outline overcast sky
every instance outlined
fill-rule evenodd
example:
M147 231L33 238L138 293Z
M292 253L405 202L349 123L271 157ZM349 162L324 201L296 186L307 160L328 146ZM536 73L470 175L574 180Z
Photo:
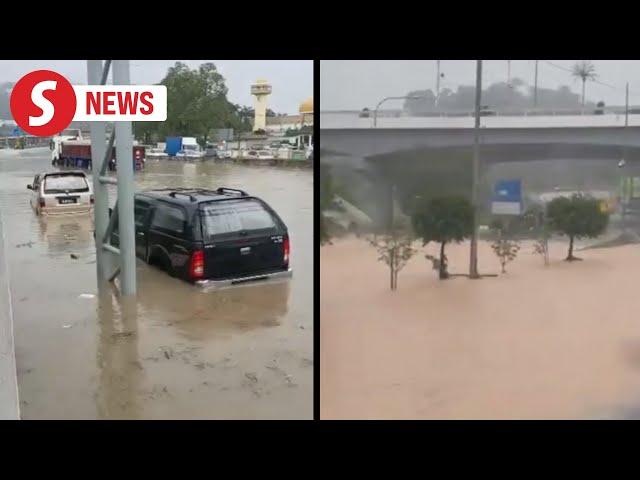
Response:
M321 110L359 110L365 107L372 108L384 97L406 95L410 90L431 89L436 92L436 60L368 61L322 60L320 71ZM640 105L640 60L592 60L600 81L608 86L592 82L587 82L586 99L596 102L602 100L608 105L625 105L625 83L630 82L630 104ZM581 83L561 68L570 69L576 60L540 60L538 68L538 87L555 89L562 85L567 85L576 93L581 93ZM446 74L441 80L440 88L449 88L455 91L459 85L475 85L476 61L441 60L441 73ZM484 60L483 65L483 85L507 80L508 64L507 60ZM534 85L535 60L511 60L511 78L518 77L528 84ZM392 100L385 104L388 108L401 107L402 99L394 104Z
M250 94L250 85L259 78L265 78L272 84L272 94L269 101L269 108L279 113L298 113L299 103L313 95L313 60L298 61L288 60L181 60L192 68L204 62L213 62L225 78L229 92L228 97L231 102L249 106L253 106L253 98ZM14 82L30 71L40 69L49 69L64 75L71 83L87 84L86 60L0 60L0 82L10 81ZM174 64L176 60L131 60L131 82L138 84L151 84L160 82L170 66Z

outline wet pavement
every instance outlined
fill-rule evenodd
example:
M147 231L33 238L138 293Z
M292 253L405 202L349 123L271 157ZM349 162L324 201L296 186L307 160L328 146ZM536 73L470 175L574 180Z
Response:
M148 160L145 171L135 175L136 188L226 186L244 189L264 199L278 212L288 226L291 238L291 264L295 274L290 282L268 285L245 286L218 292L205 292L138 261L138 296L133 300L121 299L115 290L97 292L92 219L86 217L40 218L31 212L27 187L37 172L51 169L47 148L18 151L0 151L0 206L4 217L12 291L17 367L22 419L75 419L114 418L169 419L232 418L244 419L313 418L313 172L308 169L242 166L208 161L194 163L166 160ZM115 200L115 185L109 194L112 205Z

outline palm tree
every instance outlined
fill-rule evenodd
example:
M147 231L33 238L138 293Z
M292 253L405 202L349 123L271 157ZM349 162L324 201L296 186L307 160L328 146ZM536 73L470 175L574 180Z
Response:
M585 100L585 85L587 80L594 80L598 77L595 71L595 66L589 61L584 60L574 64L572 68L572 76L581 79L582 83L582 108L584 108Z

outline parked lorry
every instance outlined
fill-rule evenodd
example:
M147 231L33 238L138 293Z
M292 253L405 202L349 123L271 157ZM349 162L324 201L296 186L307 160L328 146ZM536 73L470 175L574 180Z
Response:
M167 137L166 142L165 153L170 157L175 157L178 152L182 149L182 137Z
M65 129L57 135L53 136L50 141L50 146L52 161L53 165L57 164L62 155L62 144L64 141L75 140L82 140L83 136L80 129Z
M83 139L76 139L74 140L64 140L60 141L59 154L55 156L51 163L55 166L62 167L81 168L79 169L91 170L92 166L91 151L91 141ZM133 165L135 170L140 170L144 167L145 157L145 146L134 145L133 148ZM108 166L109 170L116 170L116 150L115 144L111 151L111 158Z
M204 157L205 152L201 150L195 137L167 137L165 152L169 157L196 158Z

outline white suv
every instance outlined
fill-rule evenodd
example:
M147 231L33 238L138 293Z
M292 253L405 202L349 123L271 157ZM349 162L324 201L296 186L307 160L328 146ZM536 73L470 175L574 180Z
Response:
M30 202L37 214L53 215L62 214L75 214L88 213L93 209L94 198L91 184L83 171L63 171L38 174L34 177L33 184L27 185L28 189L32 191Z

